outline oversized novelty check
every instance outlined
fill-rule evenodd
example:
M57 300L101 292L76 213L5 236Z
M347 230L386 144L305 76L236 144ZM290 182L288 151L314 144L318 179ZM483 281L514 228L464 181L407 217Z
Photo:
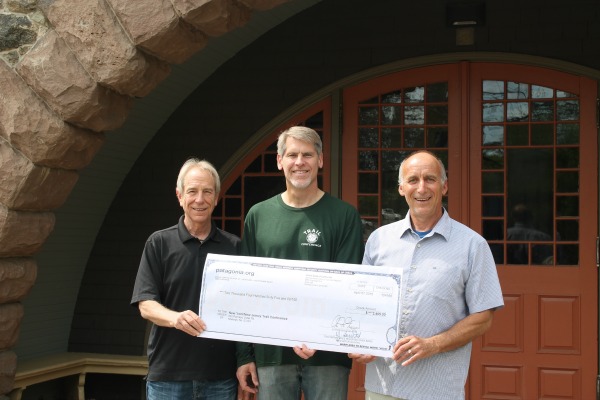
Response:
M397 327L399 319L401 274L401 268L367 266L351 264L302 261L255 257L232 256L209 254L205 263L200 300L199 314L208 327L199 337L294 347L304 344L311 349L351 353L358 353L389 357L393 346L397 339Z

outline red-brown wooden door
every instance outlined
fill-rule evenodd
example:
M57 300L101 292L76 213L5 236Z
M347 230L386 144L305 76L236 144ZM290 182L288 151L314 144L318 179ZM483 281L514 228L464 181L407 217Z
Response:
M451 216L483 234L493 249L507 306L496 313L493 328L474 344L466 395L471 399L591 399L595 397L598 351L597 325L598 293L595 240L597 235L597 130L595 121L596 85L592 80L546 69L502 64L466 62L401 71L345 89L343 99L342 197L359 208L365 227L365 236L379 225L397 220L406 214L406 204L397 194L397 168L404 155L421 148L432 150L444 160L449 173L449 191L445 203ZM363 399L364 368L356 365L351 375L349 399Z

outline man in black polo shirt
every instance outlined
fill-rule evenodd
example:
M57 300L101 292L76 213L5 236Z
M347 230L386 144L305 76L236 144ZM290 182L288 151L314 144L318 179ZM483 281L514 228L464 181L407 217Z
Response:
M143 318L153 322L148 345L149 368L146 387L148 400L187 399L234 400L237 394L235 343L220 340L195 337L206 329L205 322L197 315L204 262L208 253L235 255L239 253L240 239L236 236L218 229L212 220L212 213L217 203L220 186L219 175L212 165L205 160L189 159L181 168L177 181L176 194L184 213L177 225L153 233L147 240L140 263L130 304L138 307Z

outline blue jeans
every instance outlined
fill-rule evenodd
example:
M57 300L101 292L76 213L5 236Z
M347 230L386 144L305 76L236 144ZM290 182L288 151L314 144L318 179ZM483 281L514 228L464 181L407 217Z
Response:
M305 400L347 400L349 368L338 366L312 366L290 365L258 367L259 390L257 400L299 400L303 392Z
M146 386L147 400L235 400L237 397L237 390L238 384L237 379L233 378L227 380L215 381L147 381Z

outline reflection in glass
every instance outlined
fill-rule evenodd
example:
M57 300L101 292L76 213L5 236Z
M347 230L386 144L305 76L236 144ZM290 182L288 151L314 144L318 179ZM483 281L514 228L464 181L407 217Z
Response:
M529 117L529 104L526 102L513 102L507 104L507 122L517 122L528 121Z
M525 124L511 124L506 127L507 134L506 143L508 146L529 145L529 125Z
M579 124L557 124L557 145L574 144L579 144Z
M378 147L378 128L359 128L359 147L366 148L371 148Z
M553 244L531 244L531 251L532 259L531 261L532 265L554 265L554 257Z
M557 193L577 193L579 190L579 171L562 171L556 173L557 181Z
M401 146L401 128L382 128L382 147L387 148L392 148L390 147L396 148Z
M447 105L429 105L427 108L427 124L439 125L448 124L448 109Z
M483 105L483 123L498 122L504 122L504 103L487 103Z
M362 228L363 241L366 242L372 232L379 227L378 224L377 219L375 219L361 218Z
M401 121L401 106L382 106L382 116L381 125L399 125Z
M498 146L503 145L504 141L504 126L500 125L485 125L483 128L483 146Z
M420 148L425 147L424 128L404 128L404 147L411 148Z
M503 169L504 165L504 149L483 149L482 152L482 169L484 170Z
M404 112L405 113L404 118L404 123L407 125L423 125L425 121L424 116L424 106L406 106Z
M507 149L507 204L508 210L516 209L521 205L532 213L529 223L535 228L552 236L553 228L553 195L554 189L553 180L554 162L552 149L544 148L529 148L527 149ZM514 215L509 220L509 226L515 225Z
M549 102L532 102L532 121L554 121L554 108L553 104L550 100Z
M509 82L507 84L507 99L528 99L528 91L529 85L525 83Z
M577 97L577 96L571 93L559 90L557 90L556 93L556 97L559 98L570 98Z
M507 232L507 241L519 241L527 243L514 244L507 248L507 262L511 264L554 264L554 258L552 245L548 246L537 245L532 247L528 243L533 242L552 242L554 235L553 216L553 173L554 169L553 150L546 148L530 148L526 149L507 149L507 209L509 213Z
M377 194L379 189L378 184L378 175L374 173L359 173L359 193L370 194Z
M427 138L427 148L446 148L448 145L448 127L437 127L435 128L428 128L427 133L428 131Z
M533 124L531 127L531 145L549 145L553 144L553 132L554 124Z
M534 217L532 210L525 203L518 203L512 208L509 223L510 225L507 230L507 241L537 242L547 242L552 241L551 235L536 228L540 217ZM509 244L507 248L507 261L511 264L529 264L529 255L531 252L531 264L553 264L553 250L552 245L532 245L530 249L528 242L518 244Z
M384 214L384 209L387 215L396 214L400 216L405 216L408 210L408 207L404 197L400 196L398 190L398 170L382 171L382 185L381 198L382 218Z
M504 99L504 81L498 81L484 80L482 90L483 96L483 100L499 100Z
M378 170L378 151L359 151L359 170Z
M440 83L436 83L427 85L427 102L448 102L448 86L447 82L442 82Z
M396 91L395 91L385 94L384 93L381 97L381 102L384 103L401 103L401 99L402 99L400 90Z
M579 101L575 100L571 100L567 101L558 101L556 106L557 110L557 120L562 121L572 121L579 120Z
M553 98L553 90L554 89L536 85L532 85L532 98L536 99L540 99Z
M423 86L418 87L406 88L404 92L404 100L409 103L424 102L425 98L424 97L424 91L425 91Z
M379 122L379 112L378 107L359 107L359 125L377 125Z
M483 183L482 192L488 194L496 193L500 194L504 192L504 174L501 172L486 172L482 174L483 176Z

